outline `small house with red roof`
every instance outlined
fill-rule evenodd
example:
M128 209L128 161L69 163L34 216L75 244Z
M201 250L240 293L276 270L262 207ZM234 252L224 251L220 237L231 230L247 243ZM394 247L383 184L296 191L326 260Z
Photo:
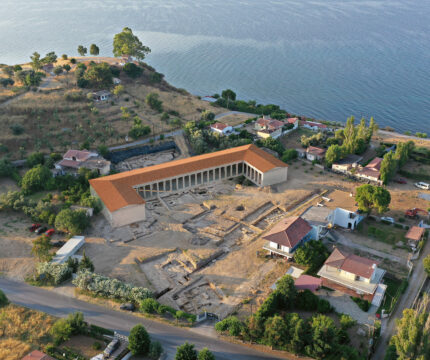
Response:
M304 274L302 274L296 279L295 280L295 286L298 291L310 290L310 291L314 292L318 290L322 285L322 280L323 279L312 276Z
M322 278L322 285L332 289L340 291L355 297L359 296L369 301L374 305L379 306L385 292L386 286L380 283L386 271L377 267L379 262L342 251L336 247L317 274Z
M284 125L286 125L287 124L282 121L269 118L271 117L263 116L263 118L258 119L255 124L255 130L257 131L257 135L262 138L266 138L270 137L275 139L281 136L282 134Z
M54 358L38 350L35 350L33 351L22 358L22 360L55 360Z
M288 118L286 119L286 123L291 124L293 125L293 129L297 129L299 125L299 119L296 117L291 117L293 118Z
M358 170L355 175L360 178L369 180L377 182L379 182L381 164L383 160L384 159L376 157L368 164L364 167Z
M303 120L299 122L299 125L305 128L315 131L328 131L329 129L326 125L318 122L304 121Z
M307 221L300 217L296 216L294 217L288 217L283 219L279 222L267 233L263 237L266 242L262 249L268 250L272 256L273 254L285 257L289 259L293 258L296 249L307 241L312 239L312 232L313 228Z
M321 161L323 160L325 156L326 150L318 147L310 146L306 149L306 158L310 161Z
M55 164L55 170L56 174L70 174L77 175L80 168L84 168L90 170L95 170L100 175L105 175L109 174L110 170L111 162L98 155L98 153L85 150L68 150L63 156L62 160Z
M230 125L218 122L215 123L210 126L210 127L212 131L221 135L225 135L230 133L233 132L233 128Z
M420 227L416 226L412 226L408 231L405 237L408 241L408 245L414 250L416 250L420 241L423 239L425 232L425 228Z

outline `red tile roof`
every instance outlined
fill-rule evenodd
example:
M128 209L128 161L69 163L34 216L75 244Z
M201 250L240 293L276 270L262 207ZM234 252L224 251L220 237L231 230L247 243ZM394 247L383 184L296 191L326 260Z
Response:
M79 168L81 162L75 161L74 160L62 159L58 164L64 167L75 168Z
M424 235L425 229L417 226L412 226L409 230L405 236L408 239L415 241L420 241Z
M362 257L344 252L340 250L336 248L325 262L324 264L362 277L368 279L370 279L374 271L374 267L378 265L378 262Z
M276 120L271 120L268 125L268 128L274 130L276 130L284 126L285 125L282 121Z
M40 351L36 350L35 350L30 353L22 358L22 360L55 360L54 358L48 355L47 355Z
M324 156L326 152L326 150L324 149L312 146L309 146L306 151L308 153L318 156Z
M365 168L380 170L381 164L383 160L382 158L375 157L367 166L366 164Z
M75 150L69 150L65 153L67 154L64 154L63 159L71 159L76 158L77 161L84 161L88 159L91 155L92 153L88 151L84 150L85 151Z
M261 126L266 126L273 120L269 118L260 118L257 120L257 124L259 124Z
M223 130L227 127L229 126L226 124L217 122L217 123L212 124L211 127L212 128L219 130Z
M300 121L299 123L301 126L306 125L313 127L326 128L328 127L324 124L315 122L305 121Z
M298 120L298 118L296 117L292 118L287 118L286 121L291 124L295 124Z
M277 223L263 238L266 240L291 248L295 246L309 233L312 228L307 221L298 216L286 218Z
M305 290L316 291L322 284L322 279L307 275L301 274L295 281L295 286L297 290Z
M108 209L112 212L126 206L146 203L133 187L139 185L165 179L187 174L206 169L229 164L236 162L245 161L259 170L264 173L279 167L288 167L285 163L252 144L215 152L173 161L117 174L90 180L90 184Z

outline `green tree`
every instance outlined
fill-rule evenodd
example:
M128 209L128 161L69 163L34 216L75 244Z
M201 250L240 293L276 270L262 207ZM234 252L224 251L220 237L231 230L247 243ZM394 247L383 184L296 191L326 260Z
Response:
M14 71L15 73L14 67L10 66L4 66L2 69L3 74L4 74L9 77L12 77L14 75Z
M91 87L98 88L103 88L111 86L113 82L113 78L109 64L103 62L99 64L94 64L89 67L83 76L84 79L89 83Z
M42 235L34 240L33 242L32 251L31 249L32 254L38 257L39 261L43 262L50 261L51 257L50 250L52 246L49 237L45 235Z
M201 120L204 121L210 121L214 120L215 116L215 114L209 110L203 110L201 114Z
M43 165L44 163L44 154L40 152L34 152L29 155L26 160L26 166L30 168L31 168L37 165Z
M159 359L161 355L163 352L163 348L159 341L151 341L148 355L150 358L155 360Z
M215 360L215 357L211 351L207 348L204 348L199 352L197 360Z
M281 307L286 310L294 308L295 299L297 295L297 291L295 286L294 279L289 275L285 275L279 279L276 283L276 291L279 295L278 300Z
M428 276L430 276L430 255L428 255L423 259L423 263L424 269Z
M194 349L194 345L187 342L183 343L185 344L180 345L177 349L175 357L175 360L198 360L198 354L196 350Z
M356 190L356 194L355 199L357 202L360 210L369 214L373 210L371 209L375 209L380 213L387 211L389 205L391 201L391 197L389 191L381 187L375 186L368 184L359 186Z
M284 162L288 162L297 158L298 155L297 150L293 149L286 149L282 155L281 160Z
M114 36L113 45L113 53L115 57L126 56L134 57L140 61L144 59L147 54L151 52L150 48L143 45L142 43L136 35L134 35L131 29L126 26L122 31Z
M109 153L109 149L106 145L102 144L98 146L97 149L98 154L99 154L104 157L106 157Z
M352 116L347 119L347 121L344 130L344 140L343 144L345 148L347 154L350 154L355 152L356 146L356 135L355 120L353 116Z
M146 330L144 326L140 324L138 324L131 329L129 337L129 344L128 348L133 355L144 355L148 354L150 346L151 341L149 335Z
M68 340L72 334L72 329L70 323L66 320L68 319L60 319L55 322L50 331L54 338L54 344L58 346L59 345L63 342Z
M61 66L56 66L53 71L55 75L59 76L57 75L60 75L63 71L65 69Z
M397 168L397 162L392 152L390 151L384 155L383 159L381 163L380 172L380 177L382 181L385 185L387 185L389 181L393 178L396 172Z
M127 63L123 66L123 70L128 76L132 78L136 78L142 75L143 71L143 68L133 63Z
M146 97L145 101L151 108L152 109L159 111L157 112L162 112L162 102L163 101L159 100L159 95L156 93L150 92Z
M98 46L95 44L91 44L90 49L90 54L94 56L98 56L100 51Z
M301 265L308 266L311 271L315 271L320 268L329 255L328 251L324 244L320 241L311 240L307 242L296 250L294 254L294 261Z
M318 359L326 358L329 355L334 352L336 345L337 341L336 334L336 327L332 319L324 315L319 314L314 316L313 316L310 322L310 328L311 340L310 344L305 347L307 354L312 357Z
M366 143L368 134L366 125L366 121L363 117L360 121L360 122L357 129L357 138L359 139L363 139Z
M50 181L52 177L51 171L46 167L41 165L37 165L31 169L26 172L22 180L21 187L24 193L29 194L33 192L45 189L47 185Z
M415 145L413 141L412 141L405 142L399 142L396 147L396 151L394 155L394 159L398 161L398 167L400 168L404 166L408 160L413 150Z
M288 333L286 337L287 345L288 350L294 353L302 353L304 348L305 344L310 342L309 335L308 327L306 322L296 313L289 313L285 315L285 320L287 324Z
M56 62L57 60L57 54L56 56L55 52L50 52L45 55L46 56L42 59L42 63L45 64L52 64Z
M93 272L94 272L94 266L90 258L86 255L85 251L84 249L83 254L78 266L79 271L83 270L87 270Z
M75 235L83 232L89 224L89 219L86 214L85 210L80 210L62 209L57 215L55 221L55 226L58 230L66 232Z
M69 64L65 64L64 66L63 64L63 68L67 73L71 70L71 66Z
M43 64L41 58L40 54L38 52L34 52L32 56L30 56L31 62L30 64L33 69L33 70L37 71L41 69Z
M288 329L287 331L287 325L283 318L278 315L276 315L266 320L265 325L264 337L263 340L265 344L273 347L282 348L286 345Z
M9 301L7 297L1 289L0 292L0 308L1 308L9 304Z
M416 309L407 309L403 310L403 315L401 319L396 319L396 333L391 340L395 347L399 360L408 360L412 359L423 360L428 359L428 355L430 354L430 334L428 305L429 301L427 294L424 294L422 301L418 305Z
M378 126L374 120L373 116L372 118L371 116L368 131L368 141L370 141L371 137L375 134L376 134L378 130Z
M326 152L325 156L325 160L326 166L330 168L332 164L341 159L344 157L344 147L343 147L336 144L329 146L329 147Z
M114 95L119 97L121 95L125 92L124 86L122 85L118 85L113 89L113 93Z
M221 95L222 97L223 98L227 100L234 101L236 100L236 94L233 90L229 89L225 89L227 90L223 90Z
M87 53L87 48L82 45L79 45L77 49L78 53L82 56L85 56Z

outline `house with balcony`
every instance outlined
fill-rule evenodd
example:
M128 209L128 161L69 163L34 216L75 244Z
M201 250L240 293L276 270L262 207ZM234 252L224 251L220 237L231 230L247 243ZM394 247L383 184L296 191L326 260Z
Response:
M80 168L84 168L92 171L95 170L100 175L105 175L109 174L111 165L110 161L106 160L97 153L85 150L68 150L63 156L62 160L55 164L55 175L61 175L68 174L77 175Z
M322 285L332 289L340 291L348 295L356 297L360 297L370 302L375 306L379 306L382 300L387 286L381 283L382 279L385 274L385 270L378 268L378 262L373 260L348 253L335 248L331 255L327 259L318 273L322 280Z
M263 237L266 242L263 247L265 250L269 251L271 255L276 255L288 258L289 259L293 258L295 250L304 243L312 239L312 226L305 220L300 217L294 216L296 217L287 217L279 222L267 233Z
M212 131L221 135L225 135L233 132L233 128L227 124L216 122L210 126L211 131Z
M255 126L255 130L257 131L257 135L261 138L268 138L270 137L275 139L281 136L283 132L283 128L286 124L283 122L278 120L272 119L269 117L264 116L264 117L257 120Z
M355 174L356 177L363 179L379 182L381 164L383 159L381 158L376 157L368 164L364 167L359 169Z
M359 162L363 159L363 157L358 155L352 154L350 154L343 158L343 159L339 160L332 164L332 170L337 172L344 173L344 174L348 173L353 169L357 168L359 166Z
M327 219L332 226L339 226L348 229L355 230L358 225L365 217L356 211L347 210L339 207L333 210L332 210Z

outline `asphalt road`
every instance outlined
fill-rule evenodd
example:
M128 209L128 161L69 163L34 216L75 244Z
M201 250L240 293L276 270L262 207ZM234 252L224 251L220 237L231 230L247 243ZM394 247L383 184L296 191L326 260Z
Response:
M17 282L0 277L0 289L4 291L11 302L50 314L59 317L64 317L71 313L78 311L83 312L85 318L89 323L111 329L126 335L132 327L139 323L143 324L152 338L161 342L167 354L167 359L173 359L176 352L176 347L187 341L194 344L198 350L207 346L214 354L217 360L229 360L233 359L246 360L269 359L282 359L286 357L262 353L248 347L226 342L199 334L197 330L191 331L185 328L180 328L138 317L122 312L109 309L104 307L61 295L51 291L31 286L21 282Z
M421 257L414 263L414 269L410 278L408 287L405 294L402 295L394 311L389 318L383 319L381 325L381 338L375 351L371 359L378 360L384 358L388 342L395 331L396 325L395 320L401 318L404 309L412 307L414 301L417 296L422 285L427 278L427 274L425 273L422 260L430 253L430 241L427 241L425 246L422 250Z

